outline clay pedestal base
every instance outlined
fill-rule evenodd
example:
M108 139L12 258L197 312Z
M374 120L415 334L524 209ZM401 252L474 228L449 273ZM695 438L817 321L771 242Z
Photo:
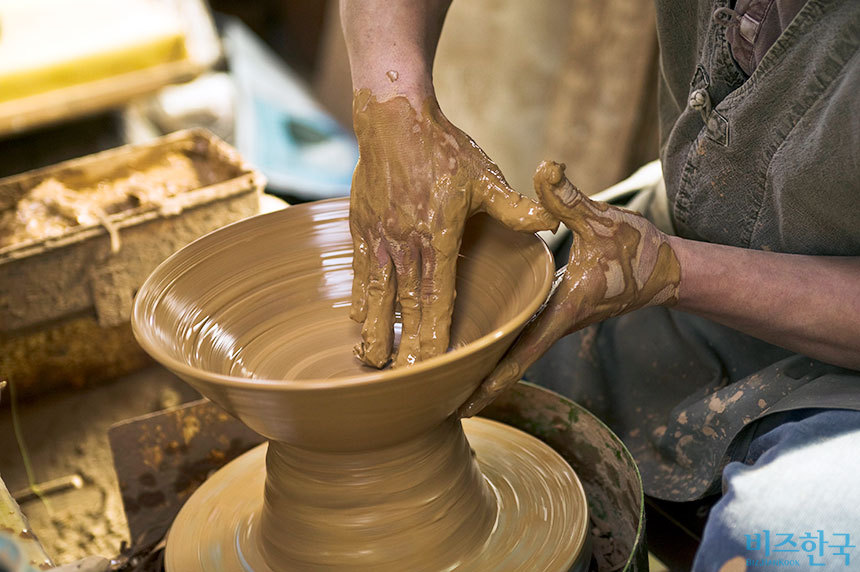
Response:
M168 572L248 571L271 572L324 569L381 571L394 570L585 570L590 558L587 509L584 491L572 469L549 446L512 427L484 419L468 419L459 424L449 419L427 436L386 452L373 467L356 466L357 454L346 454L341 471L328 469L331 453L300 451L282 443L258 446L221 469L197 490L178 515L168 537L165 563ZM345 488L358 503L344 504L337 488ZM409 446L421 447L434 442L423 455L411 456ZM409 481L420 490L405 490L397 484ZM376 492L369 496L355 489L362 486ZM470 444L478 464L469 460Z

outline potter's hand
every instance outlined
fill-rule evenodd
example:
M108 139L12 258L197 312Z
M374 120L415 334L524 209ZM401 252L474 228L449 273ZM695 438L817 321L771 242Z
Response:
M532 232L556 227L558 222L537 203L511 190L497 167L468 136L449 122L442 114L434 97L426 97L422 109L416 109L405 96L396 96L380 102L367 90L358 90L354 102L354 125L361 155L353 177L350 213L350 224L355 252L351 318L363 324L360 343L355 348L356 357L370 365L383 368L392 355L395 302L401 306L402 332L394 366L406 365L446 352L449 342L449 329L453 305L456 263L466 218L483 210L514 230Z
M526 368L536 361L559 338L599 321L647 306L676 303L681 272L678 259L666 236L643 217L633 212L591 200L579 191L564 175L564 165L545 161L539 167L534 178L535 189L542 204L570 228L574 235L569 261L561 273L548 302L540 314L529 324L503 359L458 412L463 418L475 415L501 392L519 380Z

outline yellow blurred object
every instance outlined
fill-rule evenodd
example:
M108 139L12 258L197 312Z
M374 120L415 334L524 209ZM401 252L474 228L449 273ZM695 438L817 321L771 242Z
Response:
M166 4L148 0L35 0L0 0L0 89L0 101L8 101L88 82L187 58L187 49L179 15Z

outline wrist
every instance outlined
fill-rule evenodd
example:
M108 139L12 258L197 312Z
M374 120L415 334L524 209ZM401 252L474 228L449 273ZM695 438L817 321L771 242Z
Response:
M691 284L696 279L691 271L696 264L691 259L695 256L690 247L697 244L693 241L672 235L666 235L666 242L672 250L677 261L678 267L678 281L674 298L669 305L675 306L682 310L688 296Z
M668 235L652 227L657 236L650 239L657 247L651 258L653 262L645 280L639 290L641 307L658 306L674 306L678 304L682 277L682 260L685 243L684 239Z
M354 94L366 90L379 101L385 101L394 97L403 96L408 99L413 108L420 110L424 101L428 98L435 97L435 93L430 72L421 61L412 61L408 58L400 57L389 57L374 58L372 62L365 64L358 62L352 66L352 82Z
M426 98L434 95L432 81L432 68L439 37L450 0L341 0L340 13L349 59L354 91L369 90L380 102L398 96L406 96L415 108L419 108Z
M434 116L440 112L431 86L429 90L421 86L404 85L395 87L384 86L373 89L366 87L355 90L353 94L353 126L360 145L369 125L366 120L359 119L364 116L372 103L395 107L385 107L392 111L383 118L378 118L372 122L378 128L384 126L395 129L414 129L416 119L423 121L429 116ZM399 104L393 100L400 100Z

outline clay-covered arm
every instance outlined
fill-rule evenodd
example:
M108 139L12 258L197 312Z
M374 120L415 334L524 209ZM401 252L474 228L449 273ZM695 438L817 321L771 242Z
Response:
M493 371L459 410L459 416L468 417L476 414L500 393L519 380L527 368L550 348L559 338L599 321L647 306L675 303L678 298L681 267L668 238L641 215L600 202L593 201L578 190L565 176L565 165L544 161L538 168L534 178L534 186L542 205L570 228L574 235L568 262L556 283L548 302L535 319L527 325L513 346Z
M357 358L374 367L384 367L392 357L395 308L399 303L402 320L401 339L394 365L407 365L446 352L455 293L456 262L466 219L481 210L517 231L533 231L555 228L558 222L537 203L511 190L498 168L469 137L446 119L435 98L431 78L432 62L448 3L422 0L344 1L340 4L354 84L353 120L360 156L351 184L350 227L354 244L354 273L351 318L362 324L361 340L354 350Z
M542 204L575 233L569 261L545 308L525 329L513 347L459 411L460 416L473 416L515 381L559 338L593 323L640 308L657 305L675 305L678 309L700 315L793 351L843 367L860 369L860 257L803 256L759 251L693 241L665 235L640 215L588 199L565 177L563 165L545 161L535 174L535 187Z
M670 237L670 242L681 263L681 281L677 308L705 317L787 349L836 365L860 370L860 257L833 257L784 254L725 246Z

